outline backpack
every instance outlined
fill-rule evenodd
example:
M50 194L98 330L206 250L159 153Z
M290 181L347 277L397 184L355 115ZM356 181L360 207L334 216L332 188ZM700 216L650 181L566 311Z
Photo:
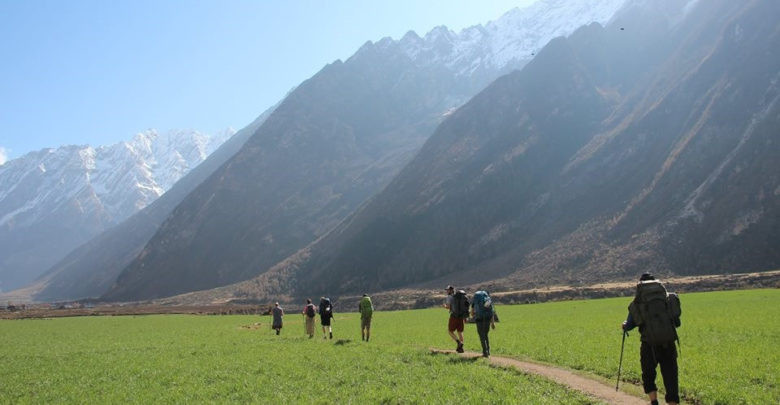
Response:
M328 317L332 316L332 308L331 301L327 298L323 300L322 300L320 304L320 309L321 313L324 317Z
M311 318L315 317L316 313L313 304L307 304L305 311L307 317Z
M360 302L359 305L359 312L361 313L361 317L367 318L371 317L373 313L373 309L371 301L369 297L363 297Z
M642 340L654 345L668 344L678 339L676 328L680 326L681 307L679 297L674 293L668 293L662 283L657 280L646 280L637 284L636 296L629 306L629 311L635 324L639 326Z
M464 319L468 318L469 314L469 301L464 290L458 290L453 297L452 309L452 314L455 318Z
M478 291L474 294L473 301L474 299L475 319L491 319L493 316L493 312L492 301L490 297L486 291Z

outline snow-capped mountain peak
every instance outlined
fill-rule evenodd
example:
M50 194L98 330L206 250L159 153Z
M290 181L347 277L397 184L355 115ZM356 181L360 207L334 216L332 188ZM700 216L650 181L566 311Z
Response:
M583 0L574 2L567 0L540 0L528 7L512 9L496 20L485 24L472 26L456 33L443 26L435 27L422 38L413 31L409 31L400 40L391 42L398 46L412 59L421 64L441 64L455 71L459 75L468 76L479 70L501 70L515 62L529 61L535 53L555 37L569 35L581 26L594 22L605 25L628 0ZM391 45L385 38L376 45Z
M56 149L45 149L27 154L0 167L0 226L11 224L16 227L32 224L67 207L75 207L79 212L103 216L108 223L118 223L149 204L161 195L190 170L201 162L236 131L230 129L211 135L189 130L175 130L162 135L151 129L137 134L130 140L107 146L63 146Z

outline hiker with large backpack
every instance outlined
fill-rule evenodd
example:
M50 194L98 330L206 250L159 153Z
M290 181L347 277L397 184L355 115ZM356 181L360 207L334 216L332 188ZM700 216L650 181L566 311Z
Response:
M333 311L332 304L329 298L321 297L320 305L319 310L320 319L323 333L323 339L327 339L326 328L331 340L333 336L331 324L333 317Z
M370 337L370 330L372 317L374 309L370 298L367 294L363 294L362 298L358 306L359 312L361 316L361 334L362 340L368 342Z
M276 335L279 335L283 325L283 319L284 311L280 306L278 302L275 302L274 306L271 312L273 317L272 328L276 331Z
M621 325L625 335L629 331L638 326L641 337L640 360L644 392L649 395L652 404L657 405L656 367L660 365L662 377L666 391L665 400L667 404L679 404L677 352L675 342L679 340L675 329L680 326L680 302L677 294L667 292L663 284L649 273L643 273L636 288L636 295L628 308L629 312L626 321Z
M316 309L310 298L306 300L307 303L304 308L302 312L304 319L305 330L305 334L309 335L309 338L313 338L316 312Z
M478 291L473 295L472 310L472 315L474 318L478 334L482 348L482 355L486 358L490 356L490 345L488 335L491 328L495 330L495 314L491 299L487 291Z
M447 297L444 305L449 311L448 332L450 336L457 344L456 349L457 353L464 353L463 347L464 341L463 335L465 320L469 314L469 302L467 297L465 291L461 290L455 291L453 286L449 285L446 290L447 292ZM455 333L457 331L457 337Z

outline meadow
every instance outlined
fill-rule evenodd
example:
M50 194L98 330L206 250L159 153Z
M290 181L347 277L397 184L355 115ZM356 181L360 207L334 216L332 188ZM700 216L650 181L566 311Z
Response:
M300 308L286 308L285 327L279 337L269 327L269 317L169 315L98 317L0 321L0 403L181 403L185 402L296 403L440 403L444 402L572 404L591 403L595 400L540 378L490 366L482 359L468 360L453 356L429 354L429 347L451 349L455 346L446 333L446 311L440 308L375 313L370 343L361 342L357 313L336 313L333 340L323 340L320 330L313 340L304 335ZM682 294L683 323L679 331L682 347L680 384L684 401L709 404L780 403L780 389L777 385L780 362L776 349L780 338L780 291L774 289ZM559 365L614 384L620 352L621 336L620 328L630 297L497 307L501 321L491 334L492 354ZM635 393L640 379L637 331L626 339L622 386ZM474 326L466 326L466 350L480 351Z

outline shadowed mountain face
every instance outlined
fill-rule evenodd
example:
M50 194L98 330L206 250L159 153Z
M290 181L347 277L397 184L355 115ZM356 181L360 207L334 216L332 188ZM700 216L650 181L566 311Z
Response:
M166 295L195 288L208 288L262 273L273 263L325 233L366 198L381 189L416 152L445 114L462 104L497 77L525 65L532 54L554 37L570 34L575 28L592 21L607 22L625 0L544 0L524 9L514 9L495 21L454 32L439 26L421 38L411 31L398 41L387 38L367 44L345 63L338 62L328 67L295 91L266 127L251 126L242 130L242 140L253 134L256 139L233 161L229 162L211 182L192 194L179 210L172 209L200 182L231 156L232 152L215 159L162 202L72 252L20 296L33 293L40 300L59 300L100 294L113 285L109 299L136 299ZM127 267L127 271L117 280L120 269ZM166 225L152 238L164 219Z
M104 231L121 222L153 202L183 176L200 163L234 133L230 130L210 135L190 130L169 131L163 134L151 129L137 134L130 140L104 146L70 145L31 152L0 166L0 293L26 285L40 276L72 250Z
M488 82L488 77L460 80L449 70L432 66L421 68L401 50L382 42L366 45L347 61L331 64L292 92L236 155L181 203L134 261L125 269L105 299L116 300L152 298L228 284L253 277L317 238L336 225L366 199L386 185L419 148L449 109L462 103Z
M553 40L524 70L500 78L443 122L412 161L383 190L331 232L256 279L221 290L220 294L236 297L302 296L322 294L350 294L404 287L440 287L444 283L481 284L493 289L633 277L644 270L664 274L694 274L772 269L780 266L780 160L778 132L780 125L780 30L776 29L780 3L769 0L737 2L718 0L681 5L677 2L635 2L607 27L587 26L566 39Z
M53 266L30 287L35 290L34 299L38 301L59 301L100 296L111 287L119 274L141 250L153 235L160 225L182 199L239 150L249 137L269 115L273 111L273 107L261 115L251 124L234 135L224 143L203 162L196 167L150 205L129 218L92 239L74 250Z

